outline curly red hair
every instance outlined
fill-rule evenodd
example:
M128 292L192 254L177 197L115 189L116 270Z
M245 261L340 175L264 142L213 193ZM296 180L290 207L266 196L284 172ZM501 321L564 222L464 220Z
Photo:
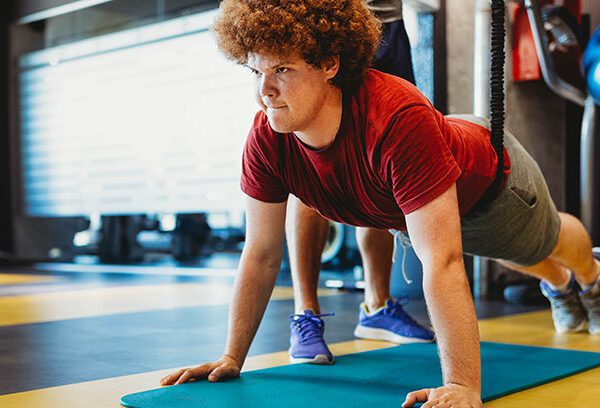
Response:
M298 55L307 63L318 68L332 57L340 55L340 70L332 81L341 88L354 87L361 82L379 44L381 31L381 24L373 14L366 8L364 0L224 0L220 7L220 13L213 27L220 50L229 58L240 64L245 64L250 53L290 56L294 54Z

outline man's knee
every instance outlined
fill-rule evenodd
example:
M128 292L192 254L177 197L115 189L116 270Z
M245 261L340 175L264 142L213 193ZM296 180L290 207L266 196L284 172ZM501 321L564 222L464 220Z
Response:
M580 220L570 214L559 212L560 221L560 227L557 242L550 255L551 258L556 259L561 259L585 256L586 258L589 254L589 249L591 246L591 241L588 234Z
M356 227L356 236L357 242L360 248L366 250L375 249L383 247L384 248L393 245L393 235L390 234L388 230L384 230L372 228L362 227Z

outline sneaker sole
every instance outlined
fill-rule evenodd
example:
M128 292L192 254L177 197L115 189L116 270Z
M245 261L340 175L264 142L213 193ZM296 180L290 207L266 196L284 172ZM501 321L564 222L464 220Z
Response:
M320 365L333 365L335 361L333 360L335 359L329 360L327 356L322 354L318 354L313 358L297 358L290 356L288 360L292 363L304 363Z
M588 322L586 321L582 321L578 326L572 329L557 327L555 324L555 331L560 334L575 333L577 333L587 331L588 326Z
M371 340L377 340L391 342L397 344L422 343L430 343L434 341L434 340L423 339L401 336L387 330L381 329L371 328L363 326L357 326L354 331L354 336L359 338Z

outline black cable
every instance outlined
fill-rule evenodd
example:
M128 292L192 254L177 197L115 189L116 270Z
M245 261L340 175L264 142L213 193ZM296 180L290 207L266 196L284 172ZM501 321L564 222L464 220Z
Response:
M505 117L504 94L504 75L505 53L504 47L505 41L505 4L504 0L492 0L491 7L491 61L490 80L491 80L490 99L491 142L498 157L498 173L502 173L504 169L503 156L504 122Z

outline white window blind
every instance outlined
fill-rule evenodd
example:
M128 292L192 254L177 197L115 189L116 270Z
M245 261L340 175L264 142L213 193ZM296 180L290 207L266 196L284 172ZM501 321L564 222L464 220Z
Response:
M212 33L208 30L216 11L202 13L27 54L20 59L21 157L25 212L32 216L76 216L94 213L109 214L158 213L239 210L244 206L239 187L242 147L258 107L253 98L253 79L246 70L224 59L217 50Z

